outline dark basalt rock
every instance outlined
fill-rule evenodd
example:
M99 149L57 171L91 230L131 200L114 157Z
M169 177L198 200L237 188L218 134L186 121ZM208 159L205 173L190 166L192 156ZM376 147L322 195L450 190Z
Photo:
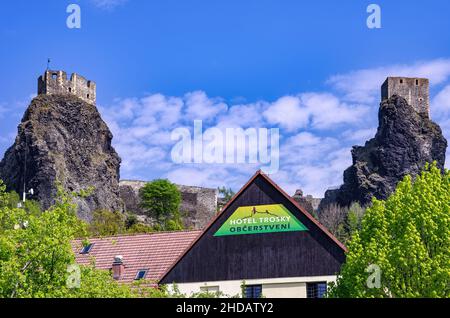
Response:
M76 198L79 216L86 220L90 220L94 209L106 209L114 211L122 211L122 205L119 194L119 170L121 160L111 144L112 134L106 124L102 119L96 107L72 95L38 95L31 103L25 113L21 123L18 128L18 134L13 145L9 148L0 164L0 177L5 183L9 190L14 190L19 193L23 193L24 181L27 191L32 187L35 193L31 198L38 200L45 209L53 204L57 192L56 183L59 182L66 191L78 191L94 186L93 194L86 198Z
M338 189L327 191L321 203L320 209L332 203L336 203L342 206L348 206L353 202L358 202L363 205L369 204L373 196L379 199L386 199L395 190L397 183L407 175L416 176L423 168L426 163L436 161L439 168L443 169L445 162L445 157L447 142L443 136L440 127L429 119L426 115L417 113L401 96L393 95L392 97L382 102L379 111L379 126L375 137L366 142L364 146L354 146L352 152L353 164L344 173L344 184Z

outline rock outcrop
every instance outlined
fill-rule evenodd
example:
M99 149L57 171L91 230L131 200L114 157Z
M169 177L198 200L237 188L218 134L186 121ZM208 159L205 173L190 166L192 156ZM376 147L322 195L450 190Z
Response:
M378 116L379 126L375 137L365 143L365 146L354 146L352 150L353 165L344 171L344 183L340 188L327 191L321 203L320 209L332 203L336 203L342 206L348 206L353 202L358 202L363 205L367 205L373 196L379 199L385 199L394 191L397 184L407 175L416 176L423 168L426 163L437 162L438 167L443 169L445 162L445 157L447 142L443 136L440 127L429 119L427 113L419 113L402 98L396 94L381 103Z
M38 200L44 209L49 207L53 202L57 191L56 184L60 183L67 191L79 191L90 187L94 188L93 193L85 198L76 198L79 217L89 221L93 211L97 209L105 209L119 211L123 210L119 194L119 178L120 158L111 145L112 134L103 120L95 106L82 100L75 95L66 95L38 95L31 103L25 113L21 123L18 128L18 134L13 145L9 148L0 164L0 179L4 180L9 190L14 190L22 194L25 185L25 190L34 189L34 195L28 197Z

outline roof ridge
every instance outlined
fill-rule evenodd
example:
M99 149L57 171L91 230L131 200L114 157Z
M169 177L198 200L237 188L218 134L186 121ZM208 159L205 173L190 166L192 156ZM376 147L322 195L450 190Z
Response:
M142 236L147 235L169 234L176 233L186 233L201 232L204 230L202 229L193 229L191 230L183 230L163 231L159 231L144 233L126 233L113 235L103 236L90 236L87 238L92 239L104 239L122 237L130 237L142 235ZM80 240L84 238L82 238L77 238L74 240Z

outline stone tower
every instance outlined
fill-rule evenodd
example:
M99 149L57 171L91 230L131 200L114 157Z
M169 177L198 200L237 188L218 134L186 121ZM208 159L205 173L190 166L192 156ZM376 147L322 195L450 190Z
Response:
M388 77L381 87L381 91L382 101L387 99L394 95L398 95L406 99L409 105L413 107L417 112L424 115L429 119L429 80L425 78L418 78L396 77Z
M76 96L88 103L95 105L96 101L96 86L95 82L88 80L74 72L68 81L66 72L62 71L47 70L38 80L38 94L53 95L59 94L60 95L71 94Z

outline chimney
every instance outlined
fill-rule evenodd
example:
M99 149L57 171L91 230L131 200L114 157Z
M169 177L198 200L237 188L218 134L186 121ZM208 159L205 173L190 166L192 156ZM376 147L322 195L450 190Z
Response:
M112 265L112 267L113 279L118 280L120 280L123 276L125 267L124 266L123 261L123 257L122 255L118 255L114 257L114 261Z

